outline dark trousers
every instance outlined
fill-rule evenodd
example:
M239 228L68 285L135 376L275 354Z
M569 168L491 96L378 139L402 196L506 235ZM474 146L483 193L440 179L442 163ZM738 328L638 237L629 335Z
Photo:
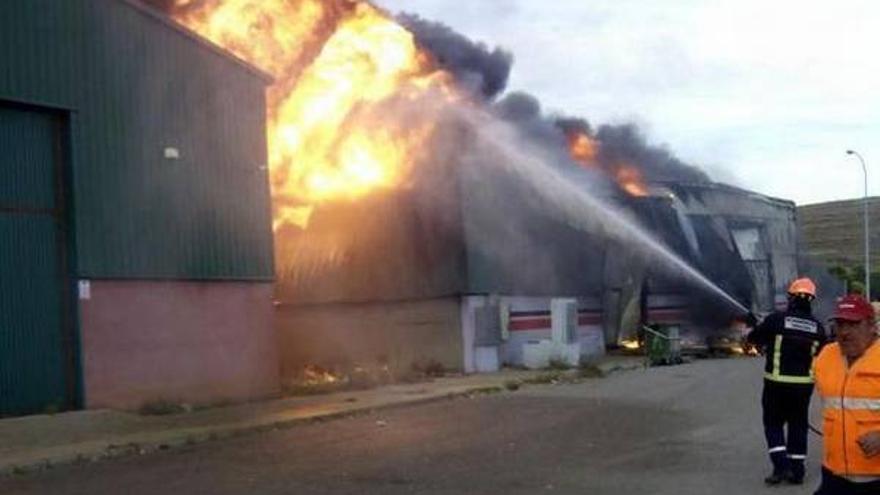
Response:
M822 481L820 486L814 495L875 495L880 494L880 481L875 481L863 483L855 483L834 474L830 471L823 467L822 470Z
M797 477L804 477L804 464L807 452L807 444L809 405L813 389L813 385L797 384L786 384L765 380L762 397L763 415L763 422L769 455L775 472L780 474L789 471Z

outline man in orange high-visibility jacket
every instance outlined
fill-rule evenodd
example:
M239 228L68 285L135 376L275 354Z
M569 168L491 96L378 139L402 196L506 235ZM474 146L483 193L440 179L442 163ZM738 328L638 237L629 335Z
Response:
M833 318L836 328L836 343L825 347L816 359L814 365L817 387L823 402L823 455L822 483L815 495L880 494L880 346L874 324L875 318L873 307L861 296L850 295L839 300Z

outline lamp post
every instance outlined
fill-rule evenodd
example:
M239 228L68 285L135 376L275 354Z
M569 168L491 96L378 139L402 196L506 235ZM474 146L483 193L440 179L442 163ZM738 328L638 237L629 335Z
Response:
M864 175L864 200L863 211L864 233L864 256L865 284L865 295L869 302L871 300L870 281L870 252L869 229L869 221L867 169L865 161L861 155L856 151L850 149L845 152L849 155L855 155L859 160L863 169Z

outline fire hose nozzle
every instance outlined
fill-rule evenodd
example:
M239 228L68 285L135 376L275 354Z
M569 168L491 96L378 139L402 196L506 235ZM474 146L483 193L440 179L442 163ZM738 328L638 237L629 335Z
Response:
M758 323L758 319L756 315L752 312L750 311L744 316L744 320L747 326L752 328L756 327Z

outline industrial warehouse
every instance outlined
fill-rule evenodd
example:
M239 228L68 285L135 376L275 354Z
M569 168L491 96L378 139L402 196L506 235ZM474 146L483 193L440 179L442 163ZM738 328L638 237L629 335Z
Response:
M300 272L279 272L277 324L286 379L292 379L302 367L315 362L331 369L345 364L365 366L387 363L399 368L434 361L452 370L495 371L502 365L540 367L557 357L573 364L602 355L606 349L634 339L642 325L660 324L679 327L689 347L700 347L729 328L737 315L662 273L640 263L638 254L600 236L585 236L535 207L505 199L506 224L498 225L500 210L492 195L523 197L511 183L502 191L489 190L483 185L462 188L461 210L446 210L438 219L434 205L420 206L421 190L371 202L369 207L336 208L315 213L314 227L291 240L279 239L279 248L303 252L302 244L318 243L340 230L345 239L334 238L351 253L317 271L309 264ZM653 185L651 196L619 198L645 226L688 261L722 281L723 287L763 313L785 303L786 284L798 272L794 204L728 186L709 184Z
M209 404L274 397L314 366L344 377L356 369L382 369L396 377L415 369L492 373L506 366L541 368L559 360L574 366L636 340L645 325L675 326L689 346L700 348L731 328L738 312L685 282L625 239L607 233L608 224L575 225L540 197L543 186L504 166L508 156L482 152L460 122L443 128L412 147L431 151L411 171L404 187L387 188L350 198L316 201L300 191L288 196L278 184L285 173L271 170L272 129L281 111L273 77L162 14L133 0L16 1L2 20L3 76L0 80L0 141L4 142L3 259L0 414L13 415L82 408L136 408L157 401ZM580 193L593 194L751 310L765 313L784 303L787 283L799 273L795 204L701 178L691 181L647 176L630 185L593 171L573 151L551 166ZM297 201L307 203L307 222L290 213ZM501 101L496 105L512 124L526 128ZM274 205L270 198L270 181L276 185Z
M199 402L252 399L277 394L279 384L275 339L272 328L272 244L266 150L264 92L270 78L136 3L115 0L31 1L4 2L0 25L0 173L2 177L0 208L2 281L0 291L0 415L35 413L78 408L136 408L158 398Z

